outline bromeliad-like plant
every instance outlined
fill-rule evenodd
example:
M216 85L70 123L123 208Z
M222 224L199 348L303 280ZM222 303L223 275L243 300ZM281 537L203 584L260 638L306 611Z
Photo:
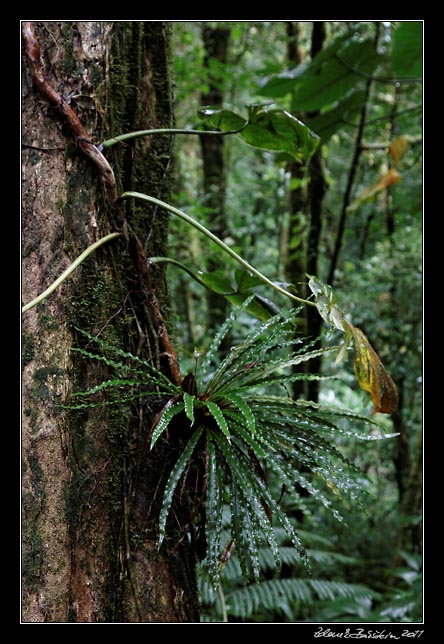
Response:
M357 504L363 491L362 474L335 446L337 437L351 436L370 441L387 437L373 419L350 411L292 399L285 386L298 379L321 378L296 367L318 356L335 351L340 347L313 348L314 343L295 339L294 332L298 310L278 314L263 323L256 323L243 341L233 347L221 362L218 357L219 346L239 315L250 303L250 297L221 327L195 373L185 377L181 386L172 383L150 363L117 349L116 356L128 359L126 363L103 355L113 349L98 339L88 335L89 340L95 340L102 349L101 355L79 348L73 349L88 357L102 361L118 371L118 377L110 379L85 392L74 394L71 409L101 404L94 395L106 391L109 405L150 396L143 384L156 385L156 395L162 394L168 399L153 421L149 438L151 449L173 423L185 443L165 486L159 518L159 548L165 539L167 522L176 492L184 484L195 455L203 449L205 466L201 481L200 515L205 517L206 555L205 562L212 584L217 587L224 566L234 546L238 554L244 579L259 578L261 572L259 552L264 543L271 549L276 567L280 566L280 551L274 527L282 528L305 562L308 558L293 521L281 507L280 501L267 484L267 472L273 473L289 500L300 507L302 501L296 486L302 487L338 519L342 520L336 501ZM228 500L230 509L231 538L222 543L222 510ZM372 431L358 433L349 429L346 422L369 425Z

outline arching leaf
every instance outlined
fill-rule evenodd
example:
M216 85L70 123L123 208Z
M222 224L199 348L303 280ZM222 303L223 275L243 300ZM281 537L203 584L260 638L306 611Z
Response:
M159 516L159 530L158 547L160 547L165 536L166 523L171 507L175 490L197 443L204 429L203 426L194 432L173 468L168 479L164 492L161 510Z
M167 428L173 417L183 411L185 406L183 401L176 396L168 401L162 409L156 416L153 422L151 430L152 434L151 441L151 450L161 435Z

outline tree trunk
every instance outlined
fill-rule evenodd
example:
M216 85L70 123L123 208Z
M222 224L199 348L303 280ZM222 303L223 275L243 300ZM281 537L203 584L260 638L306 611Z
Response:
M22 296L25 305L51 284L84 249L113 230L123 233L94 252L52 296L23 314L22 521L22 622L187 622L199 620L193 549L184 535L189 509L179 498L163 548L157 549L157 518L165 479L179 447L166 440L151 452L144 449L153 417L165 402L151 395L147 402L71 410L62 408L72 392L89 387L109 377L112 368L69 351L84 340L79 328L125 351L134 353L173 374L170 355L163 356L168 333L162 314L167 308L166 286L162 268L147 269L145 252L164 254L167 235L167 218L163 213L127 203L121 208L107 201L95 165L83 154L84 148L123 131L172 126L169 49L170 27L163 22L29 22L40 47L43 81L39 83L29 55L32 48L24 35L22 128L23 144L22 236L23 242ZM145 139L113 148L107 158L116 173L118 193L123 189L139 190L163 198L168 194L169 138ZM69 107L89 133L89 140L74 135ZM48 85L60 100L50 103L41 88Z
M295 163L288 165L293 186L290 191L289 246L286 272L290 282L296 285L301 296L307 298L306 274L318 275L319 242L322 228L322 204L327 187L324 175L322 151L317 149L306 169ZM302 63L304 59L303 53L299 45L300 27L297 23L287 23L288 53L289 62L295 66ZM298 332L315 340L321 333L322 321L316 309L307 306L304 312L304 325ZM295 398L301 397L317 402L319 394L319 382L315 380L293 382L293 394ZM324 21L313 23L311 43L311 59L322 49L326 35ZM302 367L307 373L320 372L323 358L316 357ZM303 187L308 175L308 188ZM304 210L309 216L304 215Z
M225 210L226 190L226 168L224 150L224 137L207 135L200 135L202 154L203 172L204 206L209 209L209 223L211 231L223 240L228 234L228 228ZM205 64L208 70L208 79L209 91L201 96L203 105L222 107L223 101L223 87L221 79L212 70L211 61L215 61L220 65L226 64L230 33L230 29L205 25L202 31L202 35L205 52ZM226 298L212 291L208 291L207 299L208 313L208 329L216 329L226 318L228 306ZM210 258L207 265L208 270L212 271L221 268L219 264ZM229 339L225 338L220 348L225 351L229 345Z

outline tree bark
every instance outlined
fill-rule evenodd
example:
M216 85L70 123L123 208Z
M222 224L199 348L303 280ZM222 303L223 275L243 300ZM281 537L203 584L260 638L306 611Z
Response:
M225 210L226 186L225 142L223 137L207 135L200 135L202 153L204 202L205 207L209 209L209 222L211 231L222 240L227 236L228 228ZM201 98L203 104L222 108L224 91L223 84L220 78L212 71L211 62L215 61L219 64L225 64L227 59L230 29L221 27L213 27L207 24L203 27L202 35L205 52L205 65L208 70L208 78L209 90ZM208 316L208 329L216 329L226 318L228 306L227 300L223 296L208 290L207 300ZM220 264L209 258L207 267L210 272L221 268ZM221 350L227 350L229 342L227 337L221 345Z
M48 104L33 76L27 50L23 55L22 124L23 148L22 193L23 303L29 302L53 282L87 246L115 229L123 234L92 254L51 297L23 314L22 447L22 622L190 622L199 621L193 547L183 538L190 512L185 501L178 500L163 548L157 549L157 520L164 482L180 446L164 440L151 452L144 450L152 419L165 402L152 396L146 402L72 411L61 408L73 391L87 388L109 377L110 367L77 356L69 350L84 340L78 328L154 363L172 374L171 356L162 356L167 329L163 317L168 311L165 279L161 268L147 269L145 253L164 254L167 237L167 215L125 202L125 207L113 207L106 201L97 169L83 153L82 142L76 141L64 111L69 104L91 136L87 146L123 131L173 126L169 49L170 27L163 22L33 22L46 83L61 97L60 106ZM164 198L168 195L169 138L139 140L112 150L107 157L117 177L117 189L138 190Z

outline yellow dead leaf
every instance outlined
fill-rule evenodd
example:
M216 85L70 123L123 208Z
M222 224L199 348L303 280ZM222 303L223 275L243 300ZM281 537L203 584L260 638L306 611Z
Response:
M349 212L356 209L361 203L371 198L378 193L400 181L401 175L396 168L391 168L383 176L378 179L378 181L364 189L362 192L348 207Z
M400 135L392 142L389 148L389 152L393 160L394 166L396 168L400 160L406 152L409 146L408 140L404 135Z
M353 335L355 354L354 368L357 380L360 388L370 393L372 401L377 412L391 414L396 411L398 404L398 392L395 384L363 332L358 327L353 327Z

